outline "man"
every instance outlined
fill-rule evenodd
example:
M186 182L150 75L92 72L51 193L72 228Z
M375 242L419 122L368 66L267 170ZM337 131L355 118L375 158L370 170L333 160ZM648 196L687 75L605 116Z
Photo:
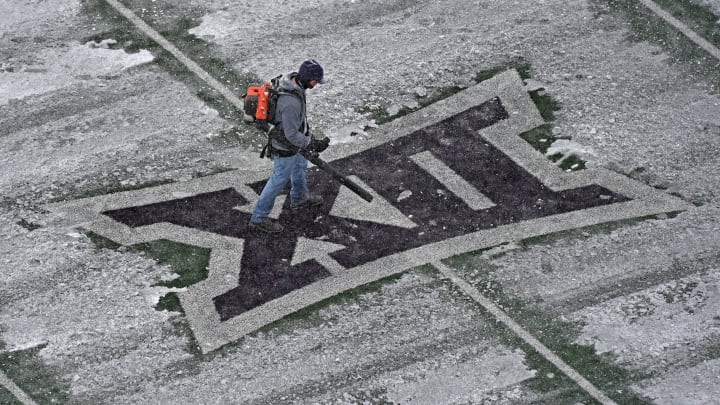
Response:
M249 228L273 233L283 231L283 226L268 217L277 197L289 180L291 184L290 197L291 209L301 209L322 204L323 200L322 196L309 194L307 184L307 171L308 161L299 151L301 150L314 153L323 152L328 146L330 141L328 137L318 140L311 136L307 124L305 91L324 83L324 68L316 61L311 59L302 63L298 71L285 75L280 82L280 94L277 100L274 126L270 133L271 137L271 147L269 151L274 163L273 173L261 192L259 199L253 211L249 224Z

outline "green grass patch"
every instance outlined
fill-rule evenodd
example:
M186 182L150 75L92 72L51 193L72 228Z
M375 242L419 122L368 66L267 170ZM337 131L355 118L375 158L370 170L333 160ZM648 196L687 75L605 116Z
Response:
M528 92L531 98L538 109L542 118L548 123L555 120L554 112L560 110L560 103L553 99L542 91L540 90Z
M609 12L616 13L629 22L632 30L628 39L638 42L645 41L661 46L671 57L671 62L684 64L694 73L703 75L712 79L715 91L720 90L720 81L718 81L718 71L720 65L718 61L676 29L663 20L639 2L632 0L593 0L593 8L596 15L600 16ZM707 9L696 4L690 0L654 0L658 5L705 39L720 48L720 25L716 23L720 19Z
M167 240L159 240L130 246L132 250L144 253L155 260L160 264L168 265L180 276L175 279L159 283L156 285L171 288L182 288L190 286L206 279L208 274L208 268L210 257L210 249L189 245ZM176 293L171 292L162 297L156 307L157 310L168 310L182 313L183 311Z
M56 202L69 201L78 199L89 198L105 195L143 189L172 183L175 181L171 179L159 179L161 180L150 181L132 185L131 184L123 185L118 182L114 184L89 190L85 190L68 194L68 195L60 197L51 201L52 202Z
M630 387L648 376L626 370L614 365L610 359L597 355L592 347L581 346L573 343L580 331L580 324L559 320L551 314L532 308L529 303L510 297L504 293L501 285L490 276L492 266L489 262L479 259L473 254L464 254L444 260L446 264L463 272L480 265L487 271L474 273L473 285L486 297L490 299L526 330L607 395L622 404L649 404L650 402L632 393ZM518 347L525 352L528 366L537 372L536 376L522 384L538 393L553 393L558 403L574 403L578 401L585 403L596 403L592 398L539 353L508 329L503 328L500 337L509 347ZM493 319L489 319L489 323L494 323Z
M585 161L575 155L566 156L560 153L559 153L549 156L549 159L557 164L559 161L559 167L564 170L567 171L581 170L586 168Z
M417 108L410 108L405 106L401 107L397 113L391 115L388 109L390 108L390 103L386 102L379 103L374 103L363 106L357 109L358 113L367 115L378 124L381 125L410 114L431 103L429 102L421 104L419 102ZM435 102L442 98L434 98ZM425 102L431 99L424 99ZM449 95L455 94L453 92Z
M70 388L69 384L59 379L55 370L45 365L38 356L38 352L45 346L39 346L26 350L0 353L0 369L21 389L38 404L63 403L68 403L70 399ZM4 394L0 393L0 401Z
M552 133L551 127L549 124L545 124L531 130L520 134L520 137L530 144L534 149L544 154L546 153L548 149L557 138Z
M103 249L118 250L122 245L110 239L103 236L92 231L83 229L82 231L98 249Z
M490 79L498 74L510 69L515 69L523 80L528 79L531 77L530 73L531 67L529 64L521 60L513 60L493 68L479 72L475 75L474 80L477 83Z
M161 264L169 265L180 277L170 281L160 283L159 285L171 288L183 288L194 284L206 279L208 273L207 268L209 264L210 254L210 249L185 244L167 240L158 240L155 241L133 245L129 248L136 251L140 251L146 254Z
M560 164L560 168L566 171L571 171L582 170L586 169L586 162L577 156L573 155L567 158Z
M357 112L361 114L367 115L377 123L382 124L389 122L395 119L396 117L390 115L387 109L390 104L376 104L374 103L365 105L357 109Z

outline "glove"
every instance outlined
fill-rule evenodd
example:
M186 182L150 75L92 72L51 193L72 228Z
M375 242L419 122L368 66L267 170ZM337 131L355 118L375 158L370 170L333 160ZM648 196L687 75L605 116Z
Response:
M315 139L313 138L310 143L306 149L311 152L314 152L318 153L322 152L328 148L330 141L330 140L327 136L321 139Z

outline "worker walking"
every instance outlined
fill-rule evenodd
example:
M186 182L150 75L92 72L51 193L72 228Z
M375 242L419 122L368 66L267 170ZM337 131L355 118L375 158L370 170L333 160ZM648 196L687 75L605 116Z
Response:
M286 74L280 82L280 88L274 120L270 135L269 153L273 160L273 172L263 189L252 214L249 224L249 228L273 233L282 232L283 226L267 217L274 206L276 198L290 180L291 185L290 194L291 209L297 210L324 203L322 196L309 194L307 183L307 174L308 160L298 151L302 150L312 153L320 153L328 147L330 141L328 137L321 139L315 139L311 136L307 122L306 105L306 91L324 83L324 68L316 61L311 59L302 63L298 71Z

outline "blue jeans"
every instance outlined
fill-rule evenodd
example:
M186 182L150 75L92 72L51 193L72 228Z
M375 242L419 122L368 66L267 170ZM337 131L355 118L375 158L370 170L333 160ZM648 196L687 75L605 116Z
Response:
M291 185L290 196L291 204L301 204L307 199L307 172L308 162L306 158L299 153L289 157L281 157L277 156L273 157L274 167L273 173L260 194L259 199L251 217L251 221L257 223L263 221L271 211L274 205L276 198L290 179Z

